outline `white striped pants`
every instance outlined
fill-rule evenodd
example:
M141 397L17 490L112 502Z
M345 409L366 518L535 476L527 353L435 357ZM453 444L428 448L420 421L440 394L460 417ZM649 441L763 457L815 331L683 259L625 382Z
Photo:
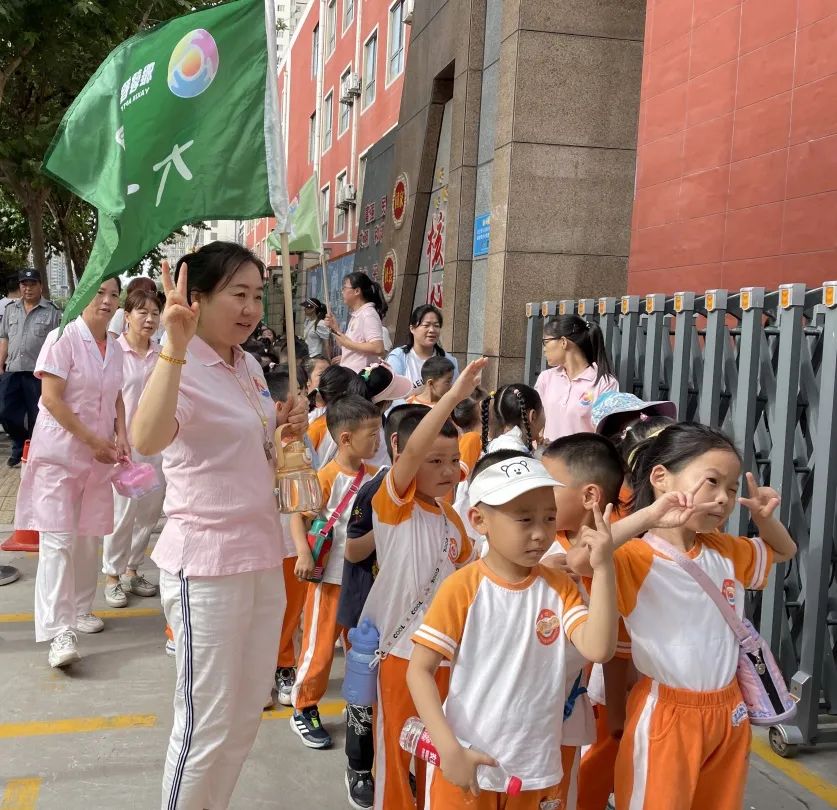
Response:
M174 699L174 721L167 752L162 789L162 810L223 810L227 808L241 770L255 740L265 702L272 685L285 602L282 566L266 570L214 577L182 577L161 570L160 587L162 605L176 644L177 680Z

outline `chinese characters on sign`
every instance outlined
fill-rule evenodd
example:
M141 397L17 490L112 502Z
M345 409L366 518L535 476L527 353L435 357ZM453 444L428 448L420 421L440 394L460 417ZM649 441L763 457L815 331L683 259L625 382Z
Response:
M408 193L408 182L406 174L401 173L397 179L393 189L391 209L394 227L400 229L404 223Z
M381 282L384 297L387 302L391 301L394 295L397 275L397 257L395 251L391 250L387 254L384 261Z
M120 91L120 105L123 110L132 102L146 93L147 88L140 94L134 97L134 94L139 90L147 87L150 83L152 79L155 65L154 61L137 70L129 79L122 84Z
M429 271L444 270L445 222L445 213L443 209L439 209L433 216L427 236L427 240L425 248L425 253L428 258Z

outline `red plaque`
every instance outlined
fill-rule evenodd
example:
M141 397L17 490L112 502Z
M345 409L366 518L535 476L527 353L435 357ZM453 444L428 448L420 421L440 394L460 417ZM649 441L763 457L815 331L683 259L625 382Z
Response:
M395 252L391 250L386 254L381 275L381 283L385 299L388 303L392 300L395 290L397 274L397 260Z
M406 174L402 173L398 177L394 186L391 201L391 208L393 224L396 229L400 229L404 222L406 211L408 192L408 180Z

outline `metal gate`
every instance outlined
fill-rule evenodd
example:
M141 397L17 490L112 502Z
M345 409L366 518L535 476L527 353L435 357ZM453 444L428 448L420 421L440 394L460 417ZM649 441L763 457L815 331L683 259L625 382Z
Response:
M802 284L786 284L771 292L759 287L674 294L527 303L525 379L531 385L545 365L542 347L543 324L555 313L576 313L599 324L613 359L620 388L647 400L669 399L675 402L680 420L694 420L722 428L734 438L748 470L782 494L779 516L800 547L792 562L776 566L766 591L748 596L748 612L770 644L800 704L794 723L771 730L771 742L779 754L794 755L798 744L837 741L837 534L834 515L837 498L837 282L810 291ZM751 533L748 513L737 506L727 525L731 534Z

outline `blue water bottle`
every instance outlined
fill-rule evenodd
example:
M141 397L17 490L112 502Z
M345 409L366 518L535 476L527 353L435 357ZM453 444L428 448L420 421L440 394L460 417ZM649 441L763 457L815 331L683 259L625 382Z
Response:
M358 627L349 630L348 637L351 647L346 657L345 674L342 691L343 696L350 705L371 706L377 704L377 686L378 668L375 654L379 645L379 631L368 619L364 619Z

